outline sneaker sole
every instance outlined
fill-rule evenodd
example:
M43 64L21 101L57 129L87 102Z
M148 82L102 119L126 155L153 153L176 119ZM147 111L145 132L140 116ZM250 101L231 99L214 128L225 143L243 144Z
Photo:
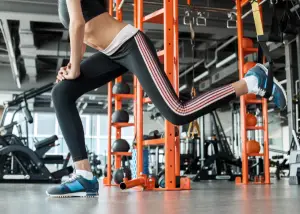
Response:
M98 197L98 193L94 193L82 192L71 193L59 195L57 195L49 194L46 190L46 194L50 197L57 198L63 198L78 197L84 197L91 198Z
M284 89L277 79L274 77L273 76L273 81L276 86L278 86L284 96L286 105L284 105L286 106L280 109L283 110L287 107L287 96ZM265 71L266 75L268 75L268 69L263 65L259 63L256 64ZM272 96L269 98L270 102L273 98L273 96Z

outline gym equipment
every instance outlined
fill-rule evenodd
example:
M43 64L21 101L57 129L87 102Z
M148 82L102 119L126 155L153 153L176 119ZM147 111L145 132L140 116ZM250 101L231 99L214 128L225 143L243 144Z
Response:
M93 175L97 177L98 178L102 177L103 173L101 167L100 169L101 163L99 156L94 153L95 152L90 152L87 150L88 155L88 159L90 164Z
M195 173L197 174L193 177L193 181L210 180L234 180L238 174L233 174L232 169L232 165L239 168L241 167L241 163L240 159L236 159L233 154L230 147L226 136L219 118L217 113L218 112L214 111L210 113L210 115L213 123L214 133L212 140L207 140L203 142L203 147L201 147L201 157L187 157L187 162L189 162L189 165L183 165L185 171L184 174L191 174ZM205 130L201 130L202 132Z
M132 151L132 159L130 163L130 167L132 174L132 179L137 178L137 151L138 150L134 149ZM143 149L143 174L147 175L151 174L149 172L149 150L147 149Z
M130 89L129 85L123 82L118 82L120 83L116 83L113 87L112 92L113 90L113 94L130 94Z
M285 4L285 6L281 5L279 6L285 7L284 12L279 23L280 29L281 32L286 34L297 35L299 32L300 23L299 18L300 18L298 13L295 9L296 16L293 12L293 8L295 8L296 7L290 8L289 2L291 2L293 5L292 1L286 1Z
M123 139L118 139L114 141L112 148L113 152L128 152L130 148L130 147L127 141Z
M130 168L126 167L122 167L120 168L115 170L113 174L113 178L115 183L118 184L122 183L124 178L128 178L126 179L131 180L132 178L131 172Z
M108 171L107 168L107 163L105 166L104 172L104 176L107 177L108 176L107 171ZM111 172L113 175L113 170L111 170ZM111 174L111 179L112 177L112 176Z
M290 148L290 155L289 159L290 171L289 184L292 185L300 185L300 150L299 139L299 135L296 134L295 130L292 131L293 136L292 141Z
M67 167L70 158L70 154L68 154L66 159L61 155L47 155L46 152L47 152L56 145L57 136L52 136L41 141L35 141L35 152L28 147L28 123L33 123L33 118L29 109L28 108L27 100L39 95L52 88L52 84L36 89L32 89L19 95L15 95L13 100L5 103L5 107L4 114L1 121L0 136L0 181L35 181L56 182L60 181L63 176L68 175L73 171L73 167ZM25 119L26 137L23 137L20 122L14 121L15 116L18 111L22 111ZM14 111L10 125L3 126L7 112L15 106L19 107ZM45 164L63 164L62 169L51 173L46 167ZM13 128L17 128L19 137L13 134Z
M158 185L158 187L165 188L165 170L162 170L157 176L156 188ZM176 176L176 188L179 188L180 186L180 181L181 177L186 177L184 176Z
M129 116L128 112L125 112L127 111L120 109L122 110L119 110L115 111L112 115L112 123L128 123L129 121Z
M256 126L257 122L257 118L255 117L256 116L250 113L247 113L246 116L246 125L248 126L252 126L252 127Z
M242 96L245 96L245 100L248 101L252 100L256 100L256 95L254 94L247 94Z
M224 142L216 140L207 140L209 141L205 141L204 159L205 157L204 166L198 170L198 171L196 175L193 179L193 181L210 180L234 180L236 176L232 174L231 168L231 164L232 165L240 167L240 161L232 158L223 146ZM199 159L195 159L194 163L193 164L197 163L197 164L199 168ZM211 152L212 147L213 148L213 152ZM210 155L208 154L211 153Z
M260 146L259 142L258 142L254 140L248 140L246 143L246 150L248 154L259 153L260 151Z
M11 135L13 136L0 136L1 140L0 157L0 181L25 181L43 181L48 182L50 181L55 182L59 182L62 177L69 174L73 172L73 166L66 167L69 158L68 156L66 164L63 162L64 167L60 170L50 173L50 171L46 168L45 163L46 162L45 158L39 156L39 154L33 151L23 144L17 136ZM44 146L51 145L53 144L53 139L52 137L44 141ZM56 157L51 163L57 163Z
M257 64L253 62L248 62L244 64L244 72L246 73ZM248 39L244 39L243 41L248 41Z
M159 131L158 130L154 130L154 131L149 132L149 138L152 139L157 139L161 137L161 135Z
M0 126L1 128L4 124L6 117L7 113L10 109L10 107L17 106L19 105L26 100L28 100L36 97L44 93L49 91L53 88L54 84L55 83L51 83L39 88L34 88L26 91L20 94L16 95L14 95L14 97L12 101L5 102L4 105L5 108L3 112L3 115L0 122Z
M283 155L274 155L276 156L272 156L272 160L270 160L270 166L276 167L276 170L275 175L277 180L280 180L282 176L283 177L286 177L286 172L284 171L289 171L289 168L288 159L283 157L285 156ZM281 162L278 160L282 159L282 162ZM277 160L277 161L273 161L273 160Z

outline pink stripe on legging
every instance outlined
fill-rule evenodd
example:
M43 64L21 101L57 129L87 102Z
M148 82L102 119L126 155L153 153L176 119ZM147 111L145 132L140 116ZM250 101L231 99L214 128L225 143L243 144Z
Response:
M152 63L150 64L153 69L153 65L154 67L154 75L151 74L152 78L155 77L154 79L161 84L156 84L156 81L155 83L161 93L164 94L166 100L169 107L175 112L180 112L184 115L193 113L201 108L203 108L203 105L208 106L204 104L210 104L211 103L206 100L208 99L212 101L210 102L212 103L221 99L227 96L227 91L230 95L231 94L235 91L234 90L231 85L226 86L207 93L201 96L200 96L189 102L184 106L179 102L175 101L179 99L175 95L173 99L168 96L168 95L172 94L173 95L176 93L166 85L169 83L167 83L165 78L164 77L160 72L160 70L159 66L155 63L156 61L153 56L151 52L150 52L146 42L141 34L139 34L139 39L142 43L141 48L144 50L141 54L146 53L146 57L143 56L143 58L146 58L146 61ZM217 95L219 99L215 100L211 100L213 95ZM232 90L230 94L229 92L229 87L231 91ZM166 99L166 98L170 98L171 99ZM162 82L160 81L164 81L164 83ZM173 108L171 106L172 104Z
M192 100L185 105L183 105L179 102L178 98L175 93L174 90L168 87L168 83L164 76L161 74L161 70L158 65L155 59L142 35L139 32L135 37L136 42L149 72L156 86L162 95L166 102L169 107L176 113L180 115L185 116L196 112L203 108L208 106L213 103L228 96L235 92L234 88L230 85L225 86L221 88L206 93Z

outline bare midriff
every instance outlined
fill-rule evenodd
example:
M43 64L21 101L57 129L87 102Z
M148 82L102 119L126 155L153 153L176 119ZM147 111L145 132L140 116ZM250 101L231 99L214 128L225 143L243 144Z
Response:
M127 24L119 21L110 16L108 13L104 13L88 21L85 25L85 30L84 43L91 47L96 49L100 51L103 50L109 46L113 40L117 35Z

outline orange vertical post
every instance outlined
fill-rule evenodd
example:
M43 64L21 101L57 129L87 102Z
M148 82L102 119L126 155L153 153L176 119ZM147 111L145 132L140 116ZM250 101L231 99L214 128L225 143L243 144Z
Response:
M242 183L244 184L248 184L248 157L246 149L245 143L247 139L247 134L245 122L246 110L245 97L241 95L240 100L240 112L241 118L240 116L241 122L241 132L242 152L242 175L243 175L242 179ZM239 77L241 80L244 76L244 58L243 43L243 39L244 35L243 34L243 30L242 9L241 0L236 0L237 21L238 46L238 59L239 57L238 63L239 73Z
M143 174L143 90L141 85L137 79L137 100L136 98L137 104L137 131L137 176L139 176L142 172ZM143 0L139 0L136 9L137 7L137 28L141 31L143 31L143 11L144 13L143 6Z
M249 170L248 167L248 156L260 156L264 157L264 177L261 181L265 184L270 184L269 159L269 150L268 137L269 139L268 130L268 118L267 99L257 100L253 100L247 101L247 104L255 103L259 104L260 103L262 104L263 120L263 125L262 129L264 132L264 150L262 154L248 154L247 150L245 145L247 140L247 130L252 130L251 127L247 127L245 123L246 111L246 103L243 95L240 100L241 100L241 130L242 146L243 150L242 155L242 184L249 184L248 175ZM243 34L242 11L242 7L248 3L248 0L236 0L237 17L238 37L239 64L239 72L241 79L247 71L243 68L244 62L245 53L249 52L255 52L255 49L251 48L247 50L243 49ZM253 2L252 7L253 13L257 13L259 7L261 22L262 20L262 7L258 5L260 0L257 2ZM262 26L257 17L253 17L255 18L255 23L258 36L259 35L263 34ZM256 128L261 129L261 126Z
M109 82L108 85L108 143L107 160L107 181L106 185L111 185L111 179L112 181L111 172L111 163L112 165L111 156L111 144L112 128L111 124L112 116L112 82Z
M164 37L165 59L165 63L164 65L165 71L172 84L173 82L173 75L174 69L173 64L173 57L169 57L174 55L174 43L173 36L174 38L173 15L173 4L174 0L164 0ZM165 183L166 189L174 188L176 187L175 170L175 144L174 125L167 121L165 123Z
M173 0L173 10L174 30L174 60L173 79L173 86L175 90L177 95L179 96L179 46L178 23L178 19L179 15L178 10L178 0ZM180 175L180 142L179 137L180 136L176 137L175 146L175 175L178 176ZM177 127L178 129L180 128L178 127Z
M136 139L137 135L137 126L136 128L137 120L137 80L136 76L133 76L133 89L134 97L133 101L134 107L134 128L135 140L138 140ZM134 26L137 27L137 8L138 0L134 0Z
M120 21L122 21L123 17L122 9L119 10L118 8L121 2L121 0L116 0L116 19ZM122 99L116 98L115 99L115 110L119 110L122 109ZM117 169L121 167L121 156L119 155L115 155L115 168ZM121 133L121 127L116 127L116 139L120 139L122 134ZM115 83L117 83L122 82L122 78L121 76L117 78L116 77Z
M263 113L263 117L264 135L264 170L265 180L265 184L270 184L270 173L269 150L269 142L268 125L268 111L267 107L268 107L267 99L263 99L263 109L262 107Z
M263 99L262 106L263 119L264 135L264 152L263 150L264 156L264 173L265 177L264 180L265 184L269 184L271 183L270 178L270 170L269 165L270 167L269 150L269 141L268 122L268 103L267 99ZM262 22L263 20L263 16L262 5L260 5L259 8L261 16ZM258 3L262 2L260 1L262 0L258 0Z
M111 125L112 115L112 82L109 82L108 85L108 142L107 161L107 179L104 179L104 184L107 185L111 185L111 179L112 181L111 172L111 163L112 165L111 156L111 143L112 129ZM109 14L112 15L113 15L113 0L109 0Z

